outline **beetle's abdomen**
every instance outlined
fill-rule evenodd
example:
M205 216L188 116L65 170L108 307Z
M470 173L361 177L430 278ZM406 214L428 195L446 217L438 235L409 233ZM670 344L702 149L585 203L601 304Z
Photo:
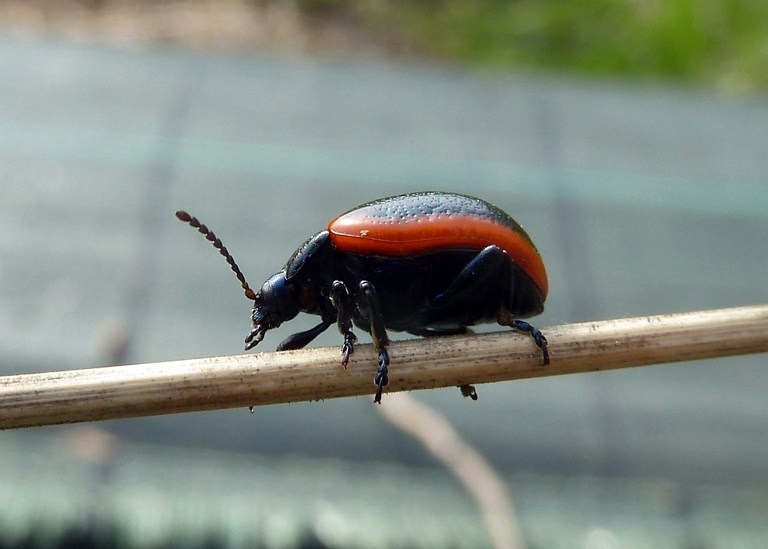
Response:
M343 214L328 224L331 242L339 251L390 257L405 257L452 249L480 250L493 243L506 251L511 260L533 280L545 298L548 286L547 275L541 258L532 242L521 226L503 211L484 201L471 197L448 193L429 192L411 194L376 200Z

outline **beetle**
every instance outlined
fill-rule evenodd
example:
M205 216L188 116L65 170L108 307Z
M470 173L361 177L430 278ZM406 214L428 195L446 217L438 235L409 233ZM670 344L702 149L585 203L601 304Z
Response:
M298 247L281 270L266 280L258 291L252 290L230 253L213 232L185 211L176 211L176 217L201 232L224 257L242 285L246 297L254 302L251 316L252 328L245 338L245 350L253 349L268 332L302 312L320 316L319 325L288 337L278 345L277 351L302 348L335 323L343 337L341 365L346 367L357 340L353 325L370 333L378 356L374 402L380 403L383 388L388 384L388 330L428 336L466 333L469 326L492 321L530 335L542 353L544 366L550 362L546 339L539 329L520 319L541 314L548 290L546 268L533 242L521 226L501 209L479 198L446 192L418 192L374 200L341 214ZM472 385L461 386L463 396L478 397Z

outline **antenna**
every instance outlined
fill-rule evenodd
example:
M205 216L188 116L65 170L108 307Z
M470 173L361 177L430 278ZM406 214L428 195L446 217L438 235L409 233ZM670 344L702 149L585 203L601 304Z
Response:
M234 259L218 237L196 218L184 211L177 211L175 215L178 219L196 229L213 245L226 260L240 282L244 291L246 298L256 300L256 293L251 289L244 276Z

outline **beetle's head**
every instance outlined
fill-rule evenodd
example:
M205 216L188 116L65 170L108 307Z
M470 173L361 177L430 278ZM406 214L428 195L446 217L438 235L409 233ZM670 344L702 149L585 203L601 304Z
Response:
M296 282L287 280L284 270L269 278L255 295L252 313L252 328L245 340L245 349L248 350L256 346L263 338L265 333L269 330L277 327L283 322L293 319L300 312L299 297L299 287Z

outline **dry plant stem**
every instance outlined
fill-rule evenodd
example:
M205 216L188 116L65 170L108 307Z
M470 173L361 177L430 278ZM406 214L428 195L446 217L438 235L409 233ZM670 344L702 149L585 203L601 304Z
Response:
M459 480L466 490L478 504L493 547L497 549L524 549L525 545L511 499L504 480L495 471L482 455L462 440L456 431L445 418L407 394L390 395L386 406L382 406L378 409L388 421L416 439Z
M113 367L0 377L0 429L240 407L373 394L377 354L370 345L358 345L346 370L339 368L341 355L338 347L274 353L262 353ZM506 330L496 333L393 342L390 347L391 367L387 392L465 385L535 377L568 374L768 351L768 305L553 326L542 330L548 339L552 363L542 368L541 355L530 338Z

